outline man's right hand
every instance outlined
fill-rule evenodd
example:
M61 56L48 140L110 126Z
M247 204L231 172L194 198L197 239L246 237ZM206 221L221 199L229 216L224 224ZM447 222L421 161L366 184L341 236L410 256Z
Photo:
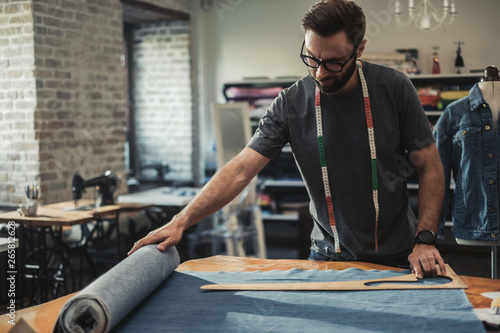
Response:
M158 244L157 246L158 250L163 251L170 247L178 244L181 240L184 231L182 227L178 226L178 223L175 223L173 220L168 223L150 232L144 237L137 241L132 248L128 253L129 256L140 248L145 245L152 244Z

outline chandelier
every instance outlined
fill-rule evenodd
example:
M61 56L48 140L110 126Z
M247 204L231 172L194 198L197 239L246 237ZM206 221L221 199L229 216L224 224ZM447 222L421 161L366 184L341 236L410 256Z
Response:
M455 7L455 0L443 0L442 11L441 15L438 14L438 9L432 5L431 0L425 0L419 1L415 7L415 0L408 0L408 18L405 22L401 18L401 5L400 0L395 0L395 7L396 21L399 26L408 26L413 23L416 27L424 31L434 31L444 24L449 26L453 21L457 13Z

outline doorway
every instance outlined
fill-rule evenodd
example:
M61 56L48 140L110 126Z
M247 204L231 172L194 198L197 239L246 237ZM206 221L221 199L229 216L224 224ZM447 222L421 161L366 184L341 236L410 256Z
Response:
M126 161L131 178L137 179L142 189L168 185L191 184L193 180L193 154L194 140L190 45L190 27L189 14L162 8L136 1L123 1L123 10L125 50L124 63L127 74L127 97L128 104Z

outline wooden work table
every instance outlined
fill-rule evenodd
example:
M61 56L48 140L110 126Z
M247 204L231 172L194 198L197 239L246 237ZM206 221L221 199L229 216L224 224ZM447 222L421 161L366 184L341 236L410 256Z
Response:
M142 210L150 207L153 205L137 204L124 204L108 205L95 208L91 207L95 202L92 200L80 200L79 205L80 209L75 209L75 205L73 201L68 201L46 205L39 207L37 212L37 216L32 217L22 216L16 211L12 211L0 213L0 222L6 222L13 221L20 224L35 226L69 226L91 222L96 220L96 218L115 215L120 212L126 212L136 210ZM89 207L85 209L81 207Z
M100 267L93 262L87 250L87 243L91 242L96 249L101 252L98 264L102 262L101 257L107 260L113 260L112 265L122 259L120 244L119 219L119 213L137 212L149 208L153 205L143 204L118 204L95 207L95 200L82 199L78 201L77 208L74 201L68 201L39 206L36 216L23 216L17 211L0 212L0 223L15 223L19 225L19 230L15 236L18 240L19 247L16 263L19 270L19 276L23 276L18 285L20 289L27 275L34 276L29 279L36 288L29 300L30 304L38 304L56 298L49 294L49 288L52 281L60 280L68 281L68 289L77 290L81 288L82 279L80 275L80 286L70 286L76 279L71 268L65 270L69 265L65 258L69 257L69 246L65 243L63 235L65 229L80 225L84 226L89 223L94 223L93 232L88 229L88 234L72 247L80 246L85 258L89 264L93 275L97 277ZM109 247L111 236L106 237L93 237L103 230L102 222L105 217L110 222L109 235L115 234L114 244L117 248L113 251L116 258L105 257L104 253ZM65 275L55 277L51 270L50 264L57 265ZM30 258L30 269L26 263L27 258ZM56 294L63 295L67 292ZM46 259L50 257L50 262ZM28 269L29 273L25 275Z
M306 270L343 270L349 268L358 268L366 270L374 269L381 270L401 270L395 268L374 264L358 262L329 262L302 260L278 260L236 257L222 256L213 256L208 258L192 260L182 263L177 269L177 271L188 271L211 272L219 271L230 272L246 272L280 270L287 270L295 268ZM64 305L74 294L71 294L41 305L35 306L25 309L16 311L16 319L25 321L31 328L40 333L51 332L61 309ZM481 293L488 292L495 292L500 291L500 280L491 280L493 279L460 276L463 282L469 286L465 291L466 295L474 308L486 308L490 307L491 299L481 295ZM7 332L12 327L8 322L7 314L0 317L0 332Z

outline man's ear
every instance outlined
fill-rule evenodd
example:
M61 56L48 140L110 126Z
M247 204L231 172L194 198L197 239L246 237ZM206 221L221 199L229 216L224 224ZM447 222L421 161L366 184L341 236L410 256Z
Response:
M357 52L356 57L359 58L361 57L364 51L367 41L365 38L359 45Z

